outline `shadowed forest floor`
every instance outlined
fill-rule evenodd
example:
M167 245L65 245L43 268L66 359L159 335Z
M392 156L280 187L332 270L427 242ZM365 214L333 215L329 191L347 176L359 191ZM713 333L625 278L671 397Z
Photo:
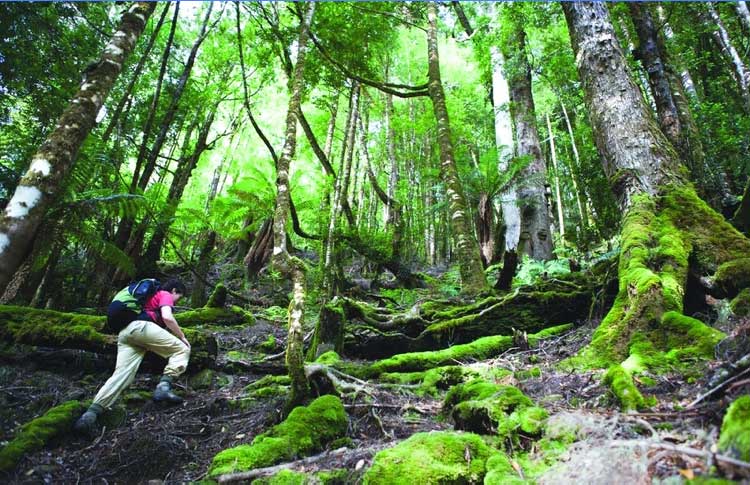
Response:
M105 426L92 438L71 435L56 439L42 450L27 454L5 480L14 483L130 483L157 480L172 484L204 479L213 457L222 450L252 441L254 437L282 419L281 411L288 388L281 378L259 391L250 385L268 375L285 376L283 354L286 332L280 312L256 307L257 323L248 327L212 327L221 348L213 369L181 378L177 388L187 400L178 407L163 407L149 400L159 374L141 371L114 411L106 415ZM602 383L604 371L567 371L558 365L589 342L597 322L583 322L564 334L546 339L530 350L514 348L486 361L456 361L455 365L508 370L496 383L515 386L550 414L549 421L577 429L577 438L540 477L534 477L538 483L604 483L614 470L625 483L645 483L669 477L689 478L708 472L715 462L678 450L712 450L726 406L737 396L750 392L750 379L739 380L714 397L686 410L687 405L705 390L711 369L702 377L688 381L676 374L653 375L652 382L636 382L646 395L656 399L648 412L620 413L615 398ZM349 419L347 439L321 453L289 464L290 469L307 473L339 469L348 470L341 483L358 483L377 452L419 432L454 428L451 418L441 413L446 389L433 396L416 392L417 385L388 383L384 380L352 381L360 383L357 390L341 396ZM0 355L5 363L0 370L0 442L12 439L17 427L65 400L89 400L108 376L115 359L78 351L62 356L59 351L27 348L38 355L49 354L49 359L13 360L19 349L7 347ZM536 437L521 434L512 452L536 453ZM514 462L519 478L525 478L523 467Z

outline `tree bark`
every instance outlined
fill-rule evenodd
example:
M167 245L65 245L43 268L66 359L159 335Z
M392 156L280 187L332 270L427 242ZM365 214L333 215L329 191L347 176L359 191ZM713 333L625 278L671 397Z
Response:
M292 257L287 251L286 238L286 223L289 215L290 201L289 168L296 151L296 131L304 85L305 60L312 21L316 4L312 2L305 5L299 30L297 59L291 81L291 93L286 120L285 142L277 166L277 193L273 224L274 244L272 259L274 266L293 282L292 298L288 311L288 334L286 350L286 362L291 382L291 390L287 407L290 411L293 406L300 404L309 395L309 387L304 371L303 325L305 290L305 267L302 261Z
M441 175L445 181L450 207L453 235L462 281L462 291L469 294L482 292L488 289L480 258L478 244L471 229L468 209L459 178L454 157L449 118L441 79L437 35L437 6L433 3L427 3L429 24L428 37L428 73L429 79L428 88L436 119L438 134L438 143L440 147Z
M102 142L105 143L109 140L112 132L117 124L125 106L131 98L134 86L140 75L147 60L149 59L151 51L160 31L167 14L172 4L168 3L164 7L162 13L145 49L133 71L133 74L121 98L111 116L110 121L102 136Z
M722 337L699 321L683 316L683 300L686 296L688 273L710 274L723 264L732 263L748 254L750 242L698 198L690 185L683 178L684 170L676 153L653 119L629 73L605 4L587 2L563 3L597 146L601 155L605 172L610 179L623 214L619 268L619 291L613 306L594 334L592 342L579 357L584 365L599 367L622 363L624 370L634 371L681 362L674 349L701 346L688 355L691 360L697 357L710 358L713 354L713 345ZM704 340L696 344L695 337L685 338L689 331L692 336L701 335Z
M520 244L522 252L537 260L549 260L553 258L553 241L550 232L550 223L546 195L546 168L542 154L536 119L531 83L531 73L526 54L526 35L521 25L514 21L514 30L511 36L506 56L511 67L508 76L508 83L510 88L511 114L515 131L517 156L531 158L520 174L524 181L519 188L518 194L521 211L521 227Z
M82 84L52 131L32 158L29 169L21 180L0 218L0 290L4 289L32 246L41 222L49 207L61 192L64 179L71 169L81 146L96 122L96 117L120 72L125 61L132 51L148 20L155 7L155 3L134 3L123 15L115 32L95 66L84 74Z
M558 167L556 151L554 139L554 135L549 116L547 113L546 118L550 147L550 153L554 170L555 190L556 202L560 237L564 244L565 236L565 229L563 211L563 205L560 186L560 172Z
M711 2L706 2L706 8L709 16L702 14L703 20L707 27L711 29L712 36L719 47L722 53L729 61L733 68L732 74L737 84L740 94L743 99L746 112L750 113L750 70L742 59L734 45L725 26L718 13Z
M746 34L750 32L750 12L745 1L739 1L734 4L737 11L738 16L743 26L746 30Z

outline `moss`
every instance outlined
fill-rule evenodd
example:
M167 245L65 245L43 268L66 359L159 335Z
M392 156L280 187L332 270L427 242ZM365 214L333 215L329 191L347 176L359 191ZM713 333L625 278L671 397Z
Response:
M740 290L750 287L750 257L746 257L729 261L719 266L714 276L714 283L720 290L730 298L736 296Z
M227 290L225 286L221 283L216 285L216 286L210 296L206 305L205 306L209 308L222 308L225 306L227 297Z
M189 327L201 325L251 325L255 323L255 317L238 306L232 306L228 308L221 308L205 307L175 314L175 316L181 327Z
M257 436L250 445L242 445L222 451L214 457L209 473L211 477L229 473L273 465L282 461L291 460L309 453L322 450L327 444L345 434L348 426L347 417L342 403L336 396L327 395L318 398L306 407L297 407L290 413L286 420L262 434Z
M244 361L249 360L250 357L248 353L236 350L226 351L225 356L228 361L233 362Z
M541 377L542 373L541 369L538 367L534 367L530 369L521 370L514 373L514 377L519 380L525 380L533 378L537 378Z
M400 372L419 371L452 364L458 361L470 359L483 360L493 357L507 350L513 346L513 338L509 336L490 336L481 338L470 343L457 345L443 350L400 354L375 362L369 369L370 375L379 375L386 372ZM568 324L545 329L537 334L529 335L529 343L534 346L542 339L557 334L562 333L570 329L572 325Z
M733 313L738 316L745 317L750 316L750 288L745 288L731 301L730 306Z
M489 459L500 454L485 443L480 436L470 433L440 431L428 433L418 433L392 448L381 451L374 457L372 466L362 478L365 485L438 484L481 483L487 472L487 463Z
M188 382L191 388L196 389L194 390L208 389L212 387L215 375L214 371L210 369L204 369L189 378Z
M0 452L0 471L6 472L13 469L25 454L33 452L42 448L53 439L70 433L74 422L84 410L84 406L79 401L68 401L49 410L42 416L33 420L22 426L15 438L6 445Z
M631 374L620 365L616 365L611 367L605 375L603 381L604 384L609 386L612 392L620 403L621 407L624 411L643 409L646 407L646 401L633 382Z
M307 474L289 470L283 470L270 477L266 477L252 481L252 485L302 485L309 483Z
M725 264L735 268L734 261L746 257L750 244L747 240L701 201L690 187L667 187L661 197L636 196L623 220L621 251L619 266L619 292L612 308L595 332L592 342L579 355L567 362L573 367L604 368L621 363L630 373L644 370L689 372L695 368L695 362L713 357L712 348L723 335L698 321L682 315L688 268L695 272L706 274Z
M336 352L331 350L324 353L317 358L314 362L328 365L332 365L337 363L341 361L341 357Z
M258 345L258 350L262 352L269 353L276 351L277 347L277 342L275 336L270 333L265 341Z
M460 384L451 388L445 398L443 405L443 413L448 414L453 418L456 428L483 434L496 433L501 439L510 439L511 443L516 443L518 431L522 431L528 435L540 435L548 415L544 409L534 406L532 401L518 389L512 386L496 384L479 379L475 379L464 384Z
M723 420L721 430L718 446L721 451L733 457L746 462L750 461L750 395L745 395L736 399L730 406Z

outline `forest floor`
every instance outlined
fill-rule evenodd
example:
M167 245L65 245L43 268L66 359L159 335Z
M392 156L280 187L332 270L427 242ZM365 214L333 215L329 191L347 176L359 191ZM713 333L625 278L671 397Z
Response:
M213 457L223 449L252 441L255 436L280 420L285 394L283 386L275 396L247 398L246 386L269 374L284 375L282 355L286 334L282 317L257 307L258 321L254 326L215 328L221 351L213 370L181 379L177 388L186 401L175 408L157 405L149 399L159 375L142 371L95 437L71 435L57 439L42 450L25 455L14 471L1 480L10 483L183 483L204 479ZM657 375L646 393L657 401L646 413L622 413L602 379L604 371L573 372L561 370L558 364L588 343L597 322L583 322L565 334L547 339L531 350L514 349L485 362L456 362L465 365L483 365L511 371L500 384L514 385L550 414L550 418L577 428L579 437L542 476L534 478L538 483L611 483L614 475L617 483L675 483L708 473L716 463L712 458L724 410L734 397L750 393L750 379L739 380L716 395L687 410L687 405L707 389L708 368L703 378L687 382L678 375ZM350 470L345 483L358 483L376 453L418 432L454 428L450 420L441 414L443 396L417 396L409 386L388 385L369 380L360 391L341 396L349 418L348 446L289 464L289 469L307 472L336 469ZM54 359L4 362L0 370L0 442L10 441L17 427L57 404L72 399L89 400L110 374L113 357L100 362L87 361L86 365L54 365ZM534 453L534 439L521 435L520 447ZM524 478L524 470L518 466L519 477Z

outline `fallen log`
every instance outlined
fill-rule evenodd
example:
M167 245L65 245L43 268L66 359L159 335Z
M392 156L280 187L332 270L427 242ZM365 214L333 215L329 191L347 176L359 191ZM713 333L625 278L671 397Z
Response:
M61 312L24 307L0 305L0 339L9 343L48 347L59 349L73 349L84 350L102 354L116 354L116 336L102 333L106 317ZM192 347L189 369L195 370L212 365L216 358L218 347L216 339L210 331L185 327L184 332Z

